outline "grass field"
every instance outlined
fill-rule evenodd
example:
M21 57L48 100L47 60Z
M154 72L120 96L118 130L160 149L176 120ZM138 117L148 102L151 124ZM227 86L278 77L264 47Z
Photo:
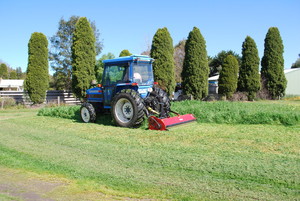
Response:
M300 200L300 125L297 119L300 111L300 103L296 101L286 101L284 102L259 102L266 111L273 110L277 119L269 122L256 124L248 124L244 122L219 122L213 123L200 120L196 123L164 132L136 129L119 128L111 125L109 121L104 121L105 117L101 117L97 124L85 124L80 122L76 116L76 109L74 115L57 118L36 115L38 111L26 109L22 110L6 110L0 111L0 168L9 171L25 171L53 178L65 179L75 187L64 190L64 195L71 195L62 200L82 200L82 196L87 196L91 200L104 199L128 199L213 200ZM296 121L286 121L291 123L282 123L277 116L291 114ZM46 196L59 199L61 191L54 191ZM13 199L8 195L0 192L0 199ZM237 108L245 108L243 114L248 113L247 106L231 106ZM193 107L196 112L198 107L190 105L181 108ZM176 109L181 106L173 104ZM66 109L65 114L72 109Z

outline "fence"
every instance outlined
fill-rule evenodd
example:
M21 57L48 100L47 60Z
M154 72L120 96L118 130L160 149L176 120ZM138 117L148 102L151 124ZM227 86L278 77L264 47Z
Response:
M59 105L62 104L73 105L80 104L80 103L79 99L76 99L71 92L72 91L64 91L52 90L48 90L46 94L46 98L44 103L54 103ZM28 94L24 91L0 91L0 97L3 98L12 98L17 102L15 103L28 105L32 104L32 103L29 98Z

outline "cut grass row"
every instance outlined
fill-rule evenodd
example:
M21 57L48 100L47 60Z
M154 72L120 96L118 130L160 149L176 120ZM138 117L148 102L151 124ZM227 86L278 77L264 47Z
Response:
M300 167L299 126L265 125L235 125L204 123L178 128L168 132L162 132L138 129L130 129L98 124L86 124L73 120L37 116L33 114L25 118L5 119L1 121L0 140L0 165L11 168L23 168L35 172L45 172L64 176L83 184L83 191L98 191L103 193L132 198L150 198L179 200L299 200L300 178ZM0 112L0 116L6 114Z
M271 124L294 125L300 124L300 104L283 104L285 103L289 103L288 101L280 102L235 102L227 102L223 101L215 102L187 101L175 102L172 105L172 110L179 112L181 114L194 114L197 119L197 122L201 123L238 124ZM41 116L48 116L57 117L80 120L80 113L79 115L80 106L75 106L71 107L65 106L64 107L46 108L41 109L37 114ZM107 124L111 123L111 120L109 116L100 117L99 123L104 122Z

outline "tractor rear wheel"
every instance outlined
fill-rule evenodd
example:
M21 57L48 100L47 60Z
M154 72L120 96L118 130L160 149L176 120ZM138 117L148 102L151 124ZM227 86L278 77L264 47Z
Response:
M83 121L83 122L87 123L91 122L95 122L96 118L96 113L95 109L91 103L90 103L84 102L86 103L83 103L80 109L81 118Z
M151 108L160 114L160 117L167 117L167 113L170 111L170 107L171 105L170 100L166 92L162 89L156 86L152 88L154 89L153 90L150 94L145 101L147 103L145 104L151 107Z
M144 119L145 114L144 111L144 105L143 100L140 96L139 93L134 90L130 89L124 89L115 95L112 101L112 111L111 109L113 119L118 126L125 127L136 127L140 126Z

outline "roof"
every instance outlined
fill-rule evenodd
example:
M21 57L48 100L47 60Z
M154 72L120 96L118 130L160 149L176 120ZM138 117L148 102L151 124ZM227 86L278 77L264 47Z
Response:
M300 68L294 68L292 69L285 69L284 72L286 74L291 72L300 70Z
M215 76L209 77L208 79L209 81L218 80L219 79L219 75L217 75Z
M0 86L1 88L8 87L19 87L23 86L24 80L16 80L4 79L0 79Z
M155 59L153 59L146 55L130 55L132 56L119 57L114 59L104 60L101 62L106 63L117 63L130 62L135 60L138 61L143 61L150 62L154 60Z

